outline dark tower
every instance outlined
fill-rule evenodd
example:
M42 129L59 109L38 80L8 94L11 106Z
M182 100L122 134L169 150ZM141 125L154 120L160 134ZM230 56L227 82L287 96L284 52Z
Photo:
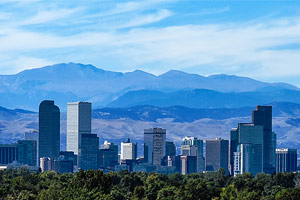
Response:
M39 110L39 146L38 144L39 152L39 158L44 157L55 158L59 156L60 148L60 111L58 107L54 103L54 101L50 100L45 100L40 103Z
M255 125L260 125L264 127L263 144L263 171L266 173L272 173L276 170L274 161L275 159L275 151L276 147L274 147L273 137L272 126L272 106L256 106L256 110L252 111L252 123Z

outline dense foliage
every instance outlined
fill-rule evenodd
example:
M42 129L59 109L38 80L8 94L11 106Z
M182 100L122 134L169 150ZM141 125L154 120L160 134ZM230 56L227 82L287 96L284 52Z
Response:
M146 199L153 200L157 199L166 200L180 199L189 200L194 200L199 199L204 200L208 199L219 200L243 200L247 199L252 200L260 199L265 200L273 199L280 200L300 200L300 173L280 173L272 175L259 174L255 177L247 173L234 178L228 175L224 175L224 169L217 172L198 174L197 173L183 176L177 173L175 174L165 175L154 173L132 172L122 171L118 173L112 172L105 174L101 171L91 170L85 171L80 171L74 174L58 174L52 171L44 173L30 172L25 168L21 168L16 170L10 170L0 171L0 199L47 199L51 200L60 199L71 199L86 200L90 199L117 200L130 199L135 200Z

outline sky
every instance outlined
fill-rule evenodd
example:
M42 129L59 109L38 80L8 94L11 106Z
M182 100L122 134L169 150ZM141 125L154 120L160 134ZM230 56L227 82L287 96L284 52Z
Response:
M267 82L285 82L300 86L300 1L296 0L273 1L269 0L252 1L240 0L189 0L141 0L135 1L81 0L0 0L0 74L13 74L28 69L59 63L73 62L93 65L106 70L126 72L138 69L159 75L172 69L208 76L212 74L232 74L250 77Z

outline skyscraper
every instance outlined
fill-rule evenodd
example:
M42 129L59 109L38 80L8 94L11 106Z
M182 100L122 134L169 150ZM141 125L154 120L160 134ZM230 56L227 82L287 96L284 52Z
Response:
M181 174L186 175L186 174L195 173L197 172L197 156L182 156L180 157L181 161Z
M166 144L166 156L172 156L170 157L175 156L176 156L176 147L174 143L174 142L167 141Z
M67 104L67 151L73 151L75 155L78 155L78 151L80 144L81 133L82 134L91 134L91 103L87 102L73 102Z
M254 175L263 172L263 126L259 125L255 125L251 123L239 123L238 128L231 131L230 162L231 173L236 175L238 173L242 174L246 172L250 172ZM233 166L234 163L239 165L237 166ZM236 155L236 157L233 156ZM234 172L231 171L236 171Z
M252 123L255 125L259 125L263 126L264 131L263 134L263 171L266 173L272 173L276 171L276 161L275 156L276 142L273 141L275 140L276 141L276 136L274 132L272 132L272 106L258 106L257 105L256 110L252 111Z
M22 164L23 164L31 166L37 166L37 141L33 140L19 140L18 142L20 150L22 151L23 158L20 160L18 161Z
M297 149L293 149L284 148L280 149L276 149L276 156L277 160L276 165L276 172L296 172L297 170Z
M226 172L228 172L228 144L229 142L230 141L219 138L217 138L213 140L206 140L206 157L205 161L206 165L206 171L217 171L221 168L225 169Z
M59 108L55 105L54 106L54 101L49 100L45 100L40 103L39 110L39 140L38 144L39 148L39 158L43 157L47 157L54 158L59 156L60 148L60 112Z
M38 137L39 139L39 132L36 130L32 130L28 132L25 132L24 138L26 139L24 140L31 140L36 141L37 145L36 146L36 166L40 165L39 164L39 154L38 150L39 144L38 145L39 140Z
M233 169L238 166L234 166L240 163L234 164L236 163L234 155L237 151L238 133L238 128L232 128L230 134L230 139L229 162L229 170L231 175L234 175L234 171L238 171ZM240 152L239 155L237 153L236 155L240 156Z
M132 143L131 144L130 139L128 139L127 142L121 142L121 160L136 160L137 156L137 145L136 143Z
M100 167L105 168L109 168L111 169L115 167L118 163L118 145L116 145L107 141L105 141L103 145L102 143L100 150L99 151L100 153L99 158L100 163Z
M98 163L99 143L99 136L98 138L97 134L81 134L81 144L78 153L78 168L85 170L92 169L98 169Z
M198 155L196 155L197 157L197 172L203 172L205 167L205 161L203 155L203 140L197 139L197 137L196 137L187 136L183 138L183 145L185 145L196 146L198 149Z
M158 128L151 128L149 129L145 129L144 132L144 153L145 161L150 164L157 165L161 165L161 162L163 158L166 154L166 129Z

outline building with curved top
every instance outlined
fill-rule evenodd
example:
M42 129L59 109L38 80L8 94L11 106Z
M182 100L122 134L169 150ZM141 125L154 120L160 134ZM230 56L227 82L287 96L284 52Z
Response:
M40 103L39 110L39 140L38 144L39 154L39 158L45 157L54 158L58 157L59 156L60 148L60 111L59 107L54 104L54 101L50 100L45 100Z

